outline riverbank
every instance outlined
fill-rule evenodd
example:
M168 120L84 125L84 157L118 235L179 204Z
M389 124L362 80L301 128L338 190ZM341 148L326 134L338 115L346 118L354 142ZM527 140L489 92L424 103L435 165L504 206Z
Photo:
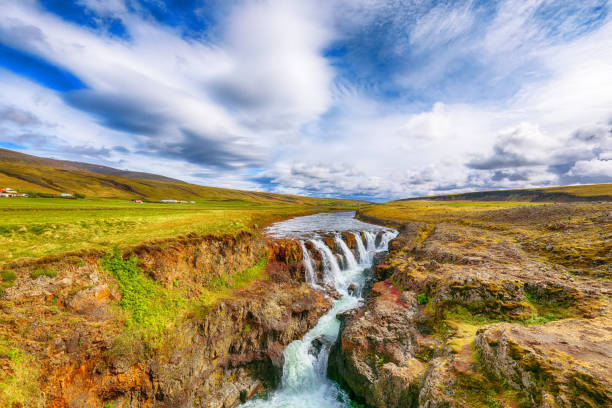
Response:
M330 357L329 375L345 386L355 399L373 407L589 407L612 407L612 353L611 250L612 204L557 204L518 206L495 203L454 203L402 202L373 206L359 213L362 219L399 228L400 236L392 242L388 259L377 268L378 279L364 309L344 315L340 337Z

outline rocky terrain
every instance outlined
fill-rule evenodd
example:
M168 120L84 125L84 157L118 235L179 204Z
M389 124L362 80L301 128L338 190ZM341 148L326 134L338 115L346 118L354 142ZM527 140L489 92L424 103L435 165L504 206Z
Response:
M375 281L363 308L343 313L340 338L332 347L327 374L348 390L358 405L381 408L404 407L514 407L612 407L612 203L502 206L405 202L372 206L358 214L364 220L397 228L401 233L390 245L389 255L377 266ZM222 236L192 235L150 242L111 253L88 251L3 264L0 290L0 401L11 407L194 407L227 408L277 387L282 373L284 347L310 330L330 306L331 300L305 284L302 248L298 241L264 239L255 233ZM320 281L322 261L311 242L306 243ZM351 250L357 251L354 235L345 233L342 238ZM334 253L339 251L332 236L323 241Z
M0 302L0 369L3 375L0 394L9 407L192 407L231 407L278 384L281 372L284 346L306 333L329 308L330 301L303 283L300 245L290 241L268 241L247 233L234 236L217 237L196 235L144 244L111 257L93 252L14 263L3 275L3 293Z
M415 211L415 204L389 204L375 207L360 214L365 220L397 226L402 232L392 244L389 257L377 270L379 282L375 284L364 308L343 315L341 334L330 356L329 375L347 388L355 399L371 407L549 407L612 407L612 234L612 204L562 204L494 209L430 208ZM411 205L411 212L401 205Z

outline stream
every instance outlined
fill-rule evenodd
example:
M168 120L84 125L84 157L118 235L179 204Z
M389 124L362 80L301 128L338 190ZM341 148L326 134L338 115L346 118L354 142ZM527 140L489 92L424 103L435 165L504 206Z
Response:
M310 286L319 290L331 286L339 293L340 297L334 301L332 307L304 337L289 344L284 351L285 362L280 387L263 398L256 398L241 405L242 408L318 408L351 407L350 398L338 385L326 376L327 364L331 346L337 339L341 324L336 315L361 305L367 280L371 275L376 253L387 252L389 242L398 235L394 230L362 222L354 218L355 212L341 212L339 213L323 213L295 218L274 224L266 230L266 234L275 238L291 238L300 240L304 255L303 260L306 272L305 280ZM308 240L320 255L323 262L322 280L318 282L311 254L305 245ZM342 237L341 232L347 232L353 234L356 240L356 250L352 251ZM339 249L336 254L323 242L323 237L334 235L335 247Z

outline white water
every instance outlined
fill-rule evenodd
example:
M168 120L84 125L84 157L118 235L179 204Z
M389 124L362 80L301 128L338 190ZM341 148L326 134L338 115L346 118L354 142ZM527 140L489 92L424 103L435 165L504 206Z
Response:
M372 232L368 231L364 231L364 235L366 240L366 250L369 252L375 251L375 237L376 237Z
M300 241L301 248L303 253L303 262L305 266L305 271L306 271L305 275L306 283L310 286L316 288L321 288L316 282L316 277L314 269L314 264L309 252L306 248L303 241Z
M263 398L251 400L240 407L247 408L350 408L350 400L347 394L334 382L327 378L326 373L330 348L337 338L340 325L337 314L359 306L362 301L361 291L373 262L375 252L385 251L389 241L398 234L395 231L369 224L354 221L354 213L335 213L301 217L286 222L289 226L279 223L272 227L275 236L307 238L321 255L323 262L323 282L332 285L342 297L334 301L330 311L319 319L318 324L302 338L289 344L284 351L285 360L280 388ZM371 235L372 244L365 248L359 236L357 240L358 262L350 249L338 234L343 231L352 231L356 237L367 230ZM311 256L303 242L301 242L304 253L304 263L306 271L306 280L309 285L319 288ZM345 260L345 268L340 268L336 254L319 238L323 233L336 232L335 242ZM311 352L313 341L317 339L322 341L322 346L318 354ZM305 225L306 235L295 229L295 225ZM379 246L375 248L374 243L378 232L382 234ZM350 294L348 290L352 283L359 289ZM364 225L363 229L353 228Z
M346 269L354 270L357 269L358 265L354 255L347 245L342 239L340 235L336 235L334 239L336 244L340 247L345 260Z
M356 233L354 232L353 234L355 238L359 259L360 264L366 264L370 262L368 253L365 248L360 233Z

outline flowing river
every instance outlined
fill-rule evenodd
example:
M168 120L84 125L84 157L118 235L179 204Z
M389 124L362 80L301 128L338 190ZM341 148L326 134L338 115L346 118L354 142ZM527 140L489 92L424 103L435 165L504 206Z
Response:
M254 399L243 404L243 408L335 408L351 406L349 397L336 383L327 378L326 373L330 348L338 336L340 325L337 314L359 306L363 300L363 290L373 265L376 254L387 251L389 242L397 236L397 231L356 220L354 211L353 212L324 213L296 218L274 224L266 230L269 236L277 238L291 238L300 240L304 254L303 260L306 272L305 281L314 288L333 287L340 295L328 313L321 317L316 326L300 340L295 340L287 346L284 352L285 360L280 388L263 398ZM322 281L318 281L311 255L306 246L306 242L310 242L315 251L319 251L323 264ZM342 237L341 232L353 234L356 240L356 250L352 251ZM324 242L322 237L333 235L337 250L336 255Z

